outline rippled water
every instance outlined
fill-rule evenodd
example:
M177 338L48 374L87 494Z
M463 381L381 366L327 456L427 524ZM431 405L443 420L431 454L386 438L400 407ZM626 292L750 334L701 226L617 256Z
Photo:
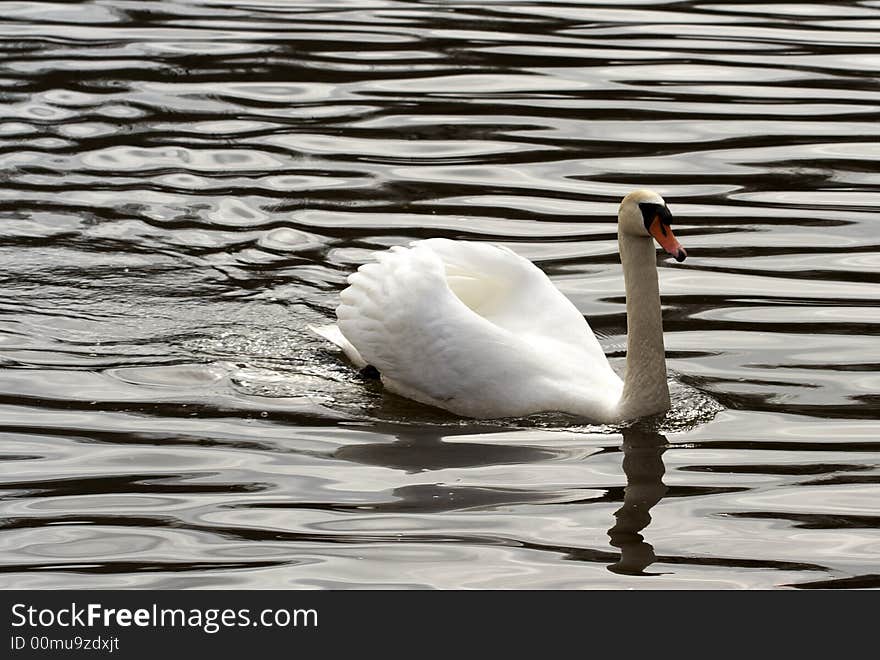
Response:
M880 586L880 348L879 1L783 4L740 2L472 2L214 0L207 2L4 3L0 17L0 312L1 587L212 587L731 588ZM371 251L429 235L500 242L535 260L590 319L614 365L621 366L625 347L624 294L613 219L621 195L643 185L665 195L690 256L683 265L658 255L668 354L677 407L667 418L622 429L583 426L557 416L476 424L396 398L363 381L305 326L330 319L345 278Z

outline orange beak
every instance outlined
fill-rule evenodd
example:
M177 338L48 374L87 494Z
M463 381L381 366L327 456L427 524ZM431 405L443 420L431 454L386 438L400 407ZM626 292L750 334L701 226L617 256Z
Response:
M671 227L662 223L659 215L654 218L649 228L649 232L666 252L674 257L679 262L684 261L687 256L687 252L681 245L673 233Z

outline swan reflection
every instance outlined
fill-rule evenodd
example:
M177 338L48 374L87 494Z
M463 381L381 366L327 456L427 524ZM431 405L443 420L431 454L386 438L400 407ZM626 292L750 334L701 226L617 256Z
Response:
M624 503L615 514L616 522L608 531L611 545L620 549L621 554L619 560L607 568L612 572L631 575L646 575L645 569L656 560L653 546L645 540L641 533L651 521L650 509L662 499L669 488L661 481L665 471L662 456L668 446L666 437L655 431L633 426L623 430L623 468L627 481L624 493Z

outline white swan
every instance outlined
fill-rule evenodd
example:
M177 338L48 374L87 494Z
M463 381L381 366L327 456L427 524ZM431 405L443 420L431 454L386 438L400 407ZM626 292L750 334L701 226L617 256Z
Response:
M625 281L628 334L625 381L613 371L586 319L537 266L508 249L485 243L430 239L376 253L377 262L364 265L349 277L337 311L338 324L311 329L340 347L357 367L375 366L385 387L396 394L467 417L488 418L521 416L544 411L561 411L604 423L662 412L671 407L667 383L656 259L652 237L680 262L687 256L670 228L671 215L662 197L650 190L637 190L624 197L618 212L618 240Z

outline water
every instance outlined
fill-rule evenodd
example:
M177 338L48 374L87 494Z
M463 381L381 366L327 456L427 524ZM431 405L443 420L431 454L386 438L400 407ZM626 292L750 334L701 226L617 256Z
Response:
M1 587L302 588L401 587L476 588L795 588L880 586L880 345L878 209L880 2L778 4L713 2L467 3L360 0L315 3L224 0L220 2L4 3L0 25L0 311ZM305 326L330 319L345 278L371 251L429 235L500 242L535 260L589 318L613 364L621 366L625 347L623 282L617 257L614 218L620 197L635 187L654 187L668 199L690 258L682 264L658 255L668 355L676 404L670 416L624 429L589 426L561 416L473 423L390 396L358 376Z

